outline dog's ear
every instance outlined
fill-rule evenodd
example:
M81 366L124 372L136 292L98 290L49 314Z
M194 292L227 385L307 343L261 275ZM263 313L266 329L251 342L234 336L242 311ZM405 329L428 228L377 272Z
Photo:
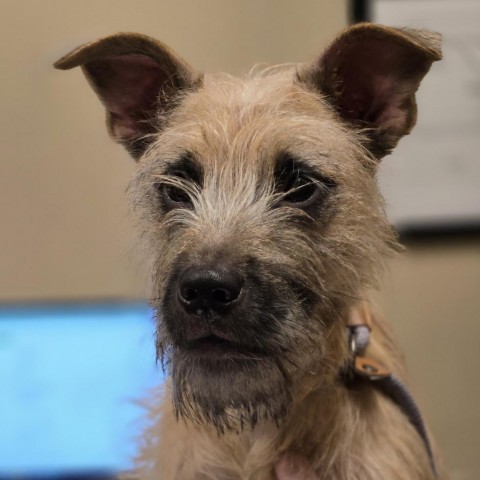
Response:
M415 93L421 81L434 61L441 59L440 35L426 30L400 29L366 23L361 23L347 29L313 62L300 67L297 73L298 79L325 95L344 120L354 125L365 129L369 142L367 148L379 159L390 152L402 136L410 132L416 121L416 108Z
M194 88L200 84L202 76L196 72L181 58L165 45L155 39L135 33L120 33L81 46L54 63L55 68L65 70L80 66L92 87L106 108L108 130L113 139L124 145L133 157L137 159L142 155L152 138L152 134L160 129L162 121L175 105L181 92Z

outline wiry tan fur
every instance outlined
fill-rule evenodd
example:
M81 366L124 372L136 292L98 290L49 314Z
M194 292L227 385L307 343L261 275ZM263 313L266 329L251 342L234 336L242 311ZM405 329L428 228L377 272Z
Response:
M425 447L411 425L407 422L403 413L389 400L367 386L352 393L340 385L331 384L328 388L313 374L299 389L289 417L279 430L273 425L265 425L250 432L225 434L222 438L213 430L194 428L176 419L172 411L169 387L161 389L151 401L150 414L154 423L146 433L141 454L138 459L140 479L215 479L270 480L275 478L272 467L284 454L297 456L307 460L317 476L310 478L359 480L372 479L431 479L430 465L424 451ZM402 372L403 368L389 335L383 331L373 342L370 354L380 358L396 372ZM377 320L374 327L381 328Z
M249 425L250 408L226 406L218 417L199 407L196 394L188 383L180 387L169 381L148 403L151 425L145 433L137 463L137 476L146 480L380 480L432 480L434 476L424 444L400 408L367 383L348 386L339 377L351 359L345 328L352 310L368 301L364 293L377 286L386 260L399 249L395 233L387 221L375 174L379 159L391 150L401 136L409 132L415 121L414 91L433 61L440 58L437 36L365 25L350 29L327 50L327 54L309 66L285 66L253 71L242 79L224 75L198 75L160 43L136 34L119 35L85 46L56 63L60 69L81 65L107 108L110 132L138 158L138 170L129 188L141 238L150 261L153 281L152 305L157 313L157 347L169 370L175 362L175 344L168 322L164 321L166 298L179 265L211 264L223 259L243 270L250 258L260 261L262 275L274 294L292 299L291 308L283 317L279 329L269 335L270 344L287 351L277 362L286 383L271 394L283 400L272 413L262 404ZM395 101L373 122L351 120L358 109L368 119L355 97L341 97L353 77L342 62L330 66L331 60L355 47L353 40L372 42L386 38L409 65L408 75L398 72L399 87L391 90ZM158 111L146 122L111 93L118 85L108 83L120 55L130 55L134 62L147 44L146 54L163 67L156 76L163 84ZM273 181L277 160L285 151L336 184L335 192L325 195L324 205L313 213L292 207L277 208L282 198ZM405 380L403 361L387 324L373 313L373 333L367 354ZM194 157L204 173L201 186L170 174L168 168L186 153ZM170 185L189 194L191 208L160 208L157 185ZM298 283L316 298L307 316L278 272L290 272ZM252 365L251 381L259 385L270 380L256 377L266 359L260 356ZM262 305L265 322L271 321L268 303ZM228 393L230 386L228 377L221 387ZM373 85L380 88L388 87L388 80ZM344 102L353 102L350 110L345 110ZM399 68L390 56L391 69ZM128 88L122 95L134 95Z
M339 124L330 109L319 97L291 81L293 70L258 72L244 79L220 75L205 78L203 90L187 98L171 120L171 127L162 134L143 158L143 167L131 186L138 217L147 219L142 231L149 237L148 252L158 251L161 258L154 257L154 275L161 291L163 278L168 276L171 263L182 249L200 249L198 241L209 245L230 240L262 251L262 255L278 255L278 246L288 250L292 268L304 269L309 280L330 297L350 297L349 306L361 299L355 294L377 286L377 276L385 258L397 247L394 235L384 215L383 204L368 166L375 162L361 146L358 135ZM306 459L320 480L432 479L431 468L421 439L398 407L368 386L351 391L337 380L338 369L350 358L344 332L348 312L341 312L344 321L330 325L317 349L325 349L320 365L312 366L295 390L293 408L279 429L274 425L263 425L251 431L219 435L214 428L199 428L177 420L173 412L169 386L162 388L150 405L153 424L146 434L145 443L138 461L141 479L182 479L269 480L274 478L272 467L283 454L294 454ZM319 245L306 238L295 238L290 230L279 232L285 213L268 209L269 196L254 202L255 186L271 165L276 153L286 148L295 151L314 163L321 159L322 169L343 184L355 183L354 195L344 194L341 208ZM202 158L211 182L204 190L195 211L178 211L164 221L168 224L179 224L185 229L182 238L169 246L164 236L170 226L151 222L153 212L141 210L151 203L142 198L147 190L143 183L155 181L159 159L177 158L178 149L186 146ZM386 324L376 317L368 353L404 379L403 362ZM171 257L164 249L173 249Z

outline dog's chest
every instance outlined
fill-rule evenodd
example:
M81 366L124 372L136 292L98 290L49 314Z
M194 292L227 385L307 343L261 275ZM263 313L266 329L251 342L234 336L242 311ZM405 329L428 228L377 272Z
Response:
M227 480L283 480L275 475L273 466L276 460L276 452L277 436L276 432L269 428L264 428L253 433L229 434L220 436L200 434L193 447L195 451L194 455L203 465L199 468L199 472L204 472L206 476L194 476L195 479L219 478Z

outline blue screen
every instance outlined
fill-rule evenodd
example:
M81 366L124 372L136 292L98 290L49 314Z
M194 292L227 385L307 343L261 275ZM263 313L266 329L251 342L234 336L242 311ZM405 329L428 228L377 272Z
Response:
M161 367L156 365L153 334L154 328L151 310L143 304L133 305L77 305L0 308L0 477L47 475L51 473L105 471L114 472L130 468L132 458L136 452L135 438L145 425L145 411L135 402L147 398L149 390L164 383Z

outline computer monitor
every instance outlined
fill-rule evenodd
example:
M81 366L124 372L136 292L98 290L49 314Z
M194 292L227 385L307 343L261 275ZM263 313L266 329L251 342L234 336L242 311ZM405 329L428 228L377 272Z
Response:
M138 402L146 398L154 387L162 388L164 378L161 366L156 364L154 346L154 326L151 310L144 304L73 304L0 307L0 478L59 477L105 477L130 468L136 451L135 439L146 425L146 413Z

